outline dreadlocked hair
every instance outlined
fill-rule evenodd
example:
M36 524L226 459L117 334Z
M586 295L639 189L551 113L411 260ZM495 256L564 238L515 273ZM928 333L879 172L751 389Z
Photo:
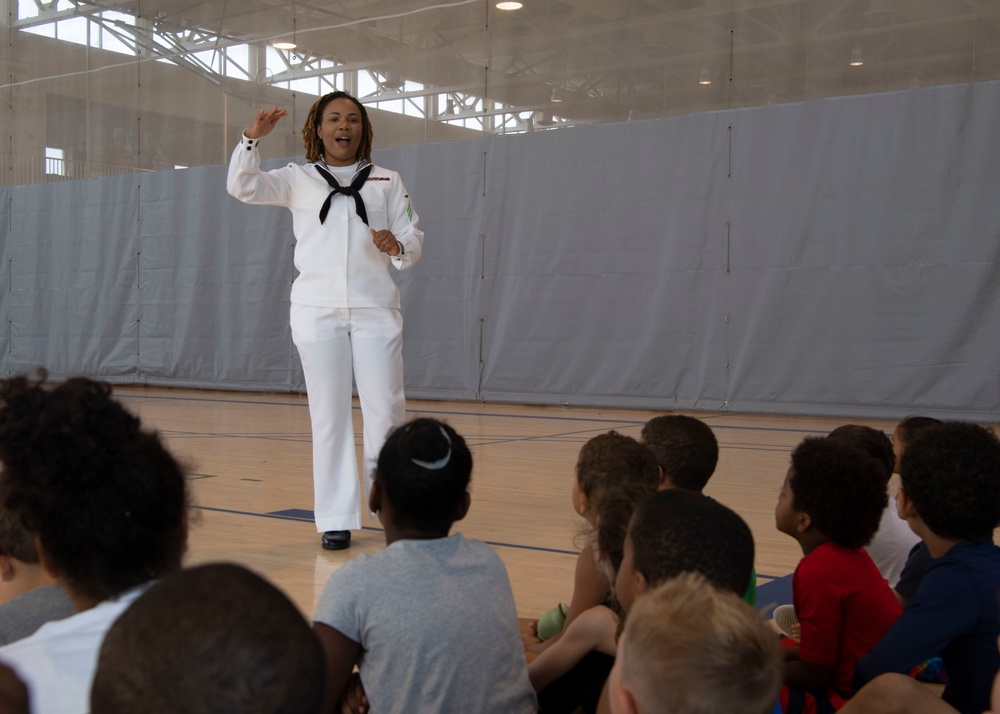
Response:
M325 154L323 144L318 135L318 128L322 120L323 111L329 102L342 98L350 100L358 107L362 120L362 135L356 158L361 161L371 163L371 152L373 141L373 129L366 110L359 100L344 91L336 91L322 96L311 106L301 132L308 162L315 162L324 158Z

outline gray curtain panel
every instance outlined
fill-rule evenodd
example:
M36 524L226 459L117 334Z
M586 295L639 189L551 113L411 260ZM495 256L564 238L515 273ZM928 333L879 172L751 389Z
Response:
M1000 410L1000 165L994 159L993 129L1000 112L1000 83L987 82L471 140L376 150L375 162L401 172L427 235L423 260L414 270L397 274L404 307L406 389L410 397L891 417L915 413L993 421ZM0 189L4 210L2 372L23 374L45 365L56 377L82 373L115 381L234 389L299 390L305 388L287 324L293 238L286 209L242 205L225 192L226 166Z

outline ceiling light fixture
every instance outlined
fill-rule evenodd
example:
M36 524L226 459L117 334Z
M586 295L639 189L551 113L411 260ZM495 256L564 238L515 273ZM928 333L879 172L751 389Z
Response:
M496 8L505 11L512 11L520 9L523 7L523 3L512 0L504 0L496 3Z
M292 35L291 40L285 39L279 40L271 44L273 47L280 50L291 50L297 48L296 37L296 23L297 19L295 16L295 8L293 2L292 11Z
M852 67L858 67L863 66L862 52L860 47L854 47L851 52L851 59L849 65Z
M699 85L708 85L712 84L709 71L708 69L701 69L699 77Z

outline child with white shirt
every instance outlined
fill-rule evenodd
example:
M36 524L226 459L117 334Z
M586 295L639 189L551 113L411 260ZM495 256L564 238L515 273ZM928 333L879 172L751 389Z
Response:
M67 592L77 614L45 624L32 635L0 648L0 663L8 665L27 687L33 712L76 714L89 711L89 693L101 642L110 625L155 579L178 570L186 547L188 494L184 472L156 433L142 429L140 420L112 398L110 385L79 377L55 387L17 377L0 381L0 503L35 534L41 562Z

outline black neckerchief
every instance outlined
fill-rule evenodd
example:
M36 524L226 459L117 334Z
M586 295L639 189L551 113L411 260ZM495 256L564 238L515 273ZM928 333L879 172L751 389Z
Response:
M368 164L359 170L348 187L341 186L337 180L329 171L319 164L315 164L316 169L332 189L322 206L319 213L319 220L322 225L327 215L334 195L340 193L354 197L357 214L367 226L368 219L364 201L360 194L360 190L366 182L374 166L373 164Z

